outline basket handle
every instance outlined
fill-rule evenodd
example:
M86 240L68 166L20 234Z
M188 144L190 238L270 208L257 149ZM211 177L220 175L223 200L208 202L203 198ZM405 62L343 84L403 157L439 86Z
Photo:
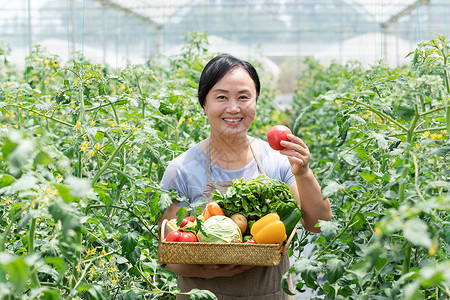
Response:
M290 235L283 248L283 252L281 253L285 253L287 250L293 238L296 234L297 230L296 226L294 229L296 230L292 230L291 234Z
M165 231L167 220L168 219L164 219L161 226L161 233L160 237L161 243L165 238Z

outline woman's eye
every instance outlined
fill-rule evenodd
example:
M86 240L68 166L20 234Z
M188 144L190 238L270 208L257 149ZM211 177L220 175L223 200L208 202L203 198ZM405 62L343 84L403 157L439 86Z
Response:
M224 100L226 99L226 96L222 95L221 95L217 97L217 99Z

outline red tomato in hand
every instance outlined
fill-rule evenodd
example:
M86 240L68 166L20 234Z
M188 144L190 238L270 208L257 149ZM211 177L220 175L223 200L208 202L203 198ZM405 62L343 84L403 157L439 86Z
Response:
M194 233L192 232L185 232L177 231L173 231L169 233L165 241L168 242L197 242L197 239Z
M282 140L289 141L288 137L287 139L287 134L292 134L291 130L287 127L283 125L275 125L268 131L267 135L267 139L270 146L272 148L275 150L281 150L285 148L279 144Z
M194 217L187 217L185 218L184 218L180 226L180 228L182 228L189 222L193 222L197 219Z
M258 244L252 239L254 238L251 239L248 241L244 243L254 244Z

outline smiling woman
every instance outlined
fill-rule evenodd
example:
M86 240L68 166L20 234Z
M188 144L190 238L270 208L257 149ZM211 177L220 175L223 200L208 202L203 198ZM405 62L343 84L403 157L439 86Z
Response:
M215 189L223 193L233 184L232 180L242 178L246 180L255 178L260 174L265 174L270 178L277 179L289 185L297 202L303 207L304 215L302 222L305 229L311 231L321 230L316 225L319 220L331 220L331 211L329 202L323 200L320 187L309 168L309 150L301 139L291 134L287 136L289 140L282 143L283 151L272 150L267 142L247 136L247 132L255 119L257 102L260 92L260 81L255 68L249 63L227 54L222 54L212 59L204 68L199 82L198 95L199 101L209 121L211 130L210 137L202 141L169 163L162 180L162 188L166 190L175 190L191 203L204 199L210 202ZM282 277L289 269L289 260L286 255L278 266L270 267L235 265L202 265L170 264L166 266L178 275L178 286L182 292L188 292L194 288L212 291L220 299L283 299L291 299L281 288ZM164 214L160 220L175 218L180 206L187 206L187 203L174 201ZM176 299L187 299L188 295L178 295ZM287 279L291 290L291 280Z

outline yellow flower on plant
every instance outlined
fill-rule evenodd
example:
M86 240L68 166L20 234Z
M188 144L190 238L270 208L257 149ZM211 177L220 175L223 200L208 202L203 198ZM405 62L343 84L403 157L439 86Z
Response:
M429 249L429 254L430 256L434 256L436 253L436 245L434 242Z
M77 129L81 126L81 122L79 121L77 121L75 126L74 129L75 130L79 130Z
M443 135L441 134L436 133L432 133L431 136L431 138L435 140L439 139L443 139Z
M334 100L334 101L336 105L340 106L340 101L337 99Z
M116 284L117 282L117 280L113 280L115 279L111 280L112 285L113 284Z
M101 255L104 256L106 255L106 251L104 249L101 251Z
M95 153L93 150L91 150L87 153L92 157L93 157Z
M382 233L382 229L381 231L380 227L375 227L375 229L374 230L377 235L381 235Z
M424 132L424 136L428 138L430 136L430 132L429 131L425 131L427 132Z
M96 121L91 121L90 123L93 127L96 123Z
M192 123L193 121L191 117L189 117L188 120L189 123Z
M101 268L104 264L104 261L102 260L100 260L99 265Z
M79 263L76 268L78 272L81 272L81 266Z
M92 274L95 274L95 266L93 266L90 270L89 272Z
M83 147L87 148L88 147L90 142L88 142L84 141L81 145Z
M6 204L10 204L10 202L11 202L9 197L6 197L5 202Z
M97 151L100 147L99 143L96 143L94 146L94 147Z

